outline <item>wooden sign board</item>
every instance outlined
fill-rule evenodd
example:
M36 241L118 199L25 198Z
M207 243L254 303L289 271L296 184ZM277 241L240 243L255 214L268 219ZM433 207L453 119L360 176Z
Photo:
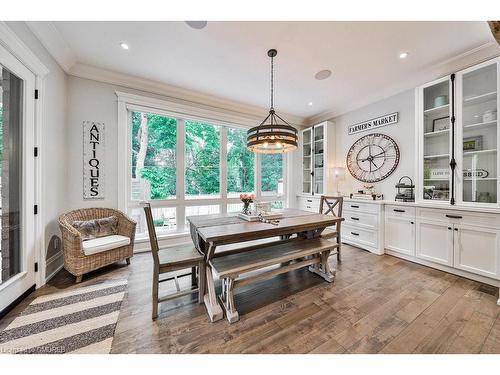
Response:
M379 128L387 125L394 124L398 122L398 112L385 115L356 124L349 126L348 130L348 134L350 135Z
M83 199L104 199L105 195L104 173L105 141L105 130L104 123L85 121L83 123Z

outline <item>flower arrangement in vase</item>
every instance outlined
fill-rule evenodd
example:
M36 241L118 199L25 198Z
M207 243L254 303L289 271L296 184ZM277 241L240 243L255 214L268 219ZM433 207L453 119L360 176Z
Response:
M240 199L243 203L244 204L243 209L243 214L248 215L250 215L250 203L252 203L256 198L255 194L240 194Z

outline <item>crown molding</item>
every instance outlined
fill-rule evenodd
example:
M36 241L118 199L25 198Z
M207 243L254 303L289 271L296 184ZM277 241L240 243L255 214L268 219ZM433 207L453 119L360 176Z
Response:
M63 70L67 73L70 69L77 61L77 57L75 53L57 28L53 22L45 21L44 22L38 21L25 21L28 27L35 35L52 56L56 60Z
M423 84L437 79L491 59L500 56L500 46L494 41L490 41L472 49L450 58L437 62L432 63L425 67L411 78L403 82L394 84L381 91L351 103L352 104L340 110L332 110L323 112L306 118L306 124L313 125L334 118L392 96L407 90L413 89Z
M0 45L2 45L20 61L25 65L35 74L41 77L45 76L49 71L48 69L40 60L9 27L4 21L0 21Z
M261 121L268 113L267 109L217 97L189 90L155 81L104 69L93 66L77 63L68 72L69 75L123 87L142 91L148 93L160 95L172 101L181 100L194 105L199 105L216 109L238 113L241 117L253 118L257 121ZM283 115L292 124L299 127L305 126L305 118L285 113Z

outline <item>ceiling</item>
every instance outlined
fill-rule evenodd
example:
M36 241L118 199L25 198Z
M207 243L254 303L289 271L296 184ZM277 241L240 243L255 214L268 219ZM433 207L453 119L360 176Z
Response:
M275 107L279 111L306 118L325 112L339 114L409 88L434 78L436 71L431 68L439 65L446 71L448 63L455 57L486 46L498 48L485 22L209 22L204 29L193 29L183 22L52 22L53 29L59 33L59 44L64 44L66 62L85 64L139 77L222 98L260 107L269 107L270 62L266 52L271 47L279 51L275 61ZM315 74L322 69L330 69L333 73L329 78L321 81L314 79ZM122 50L119 42L127 42L130 50ZM407 59L398 58L401 52L409 52ZM50 41L41 41L49 47Z

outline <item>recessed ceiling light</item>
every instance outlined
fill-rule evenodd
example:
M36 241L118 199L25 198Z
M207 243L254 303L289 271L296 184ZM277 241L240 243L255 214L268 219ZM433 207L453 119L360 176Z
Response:
M312 106L313 104L313 102L308 102L308 106Z
M401 59L406 59L404 58L408 57L408 53L406 52L404 52L400 54L399 57Z
M185 21L185 23L189 26L194 29L202 29L206 27L207 25L207 21Z
M315 74L315 78L318 80L322 80L326 79L331 76L332 73L331 70L329 70L325 69L320 71Z
M129 47L127 43L123 42L121 42L120 45L122 49L127 50L129 49Z

